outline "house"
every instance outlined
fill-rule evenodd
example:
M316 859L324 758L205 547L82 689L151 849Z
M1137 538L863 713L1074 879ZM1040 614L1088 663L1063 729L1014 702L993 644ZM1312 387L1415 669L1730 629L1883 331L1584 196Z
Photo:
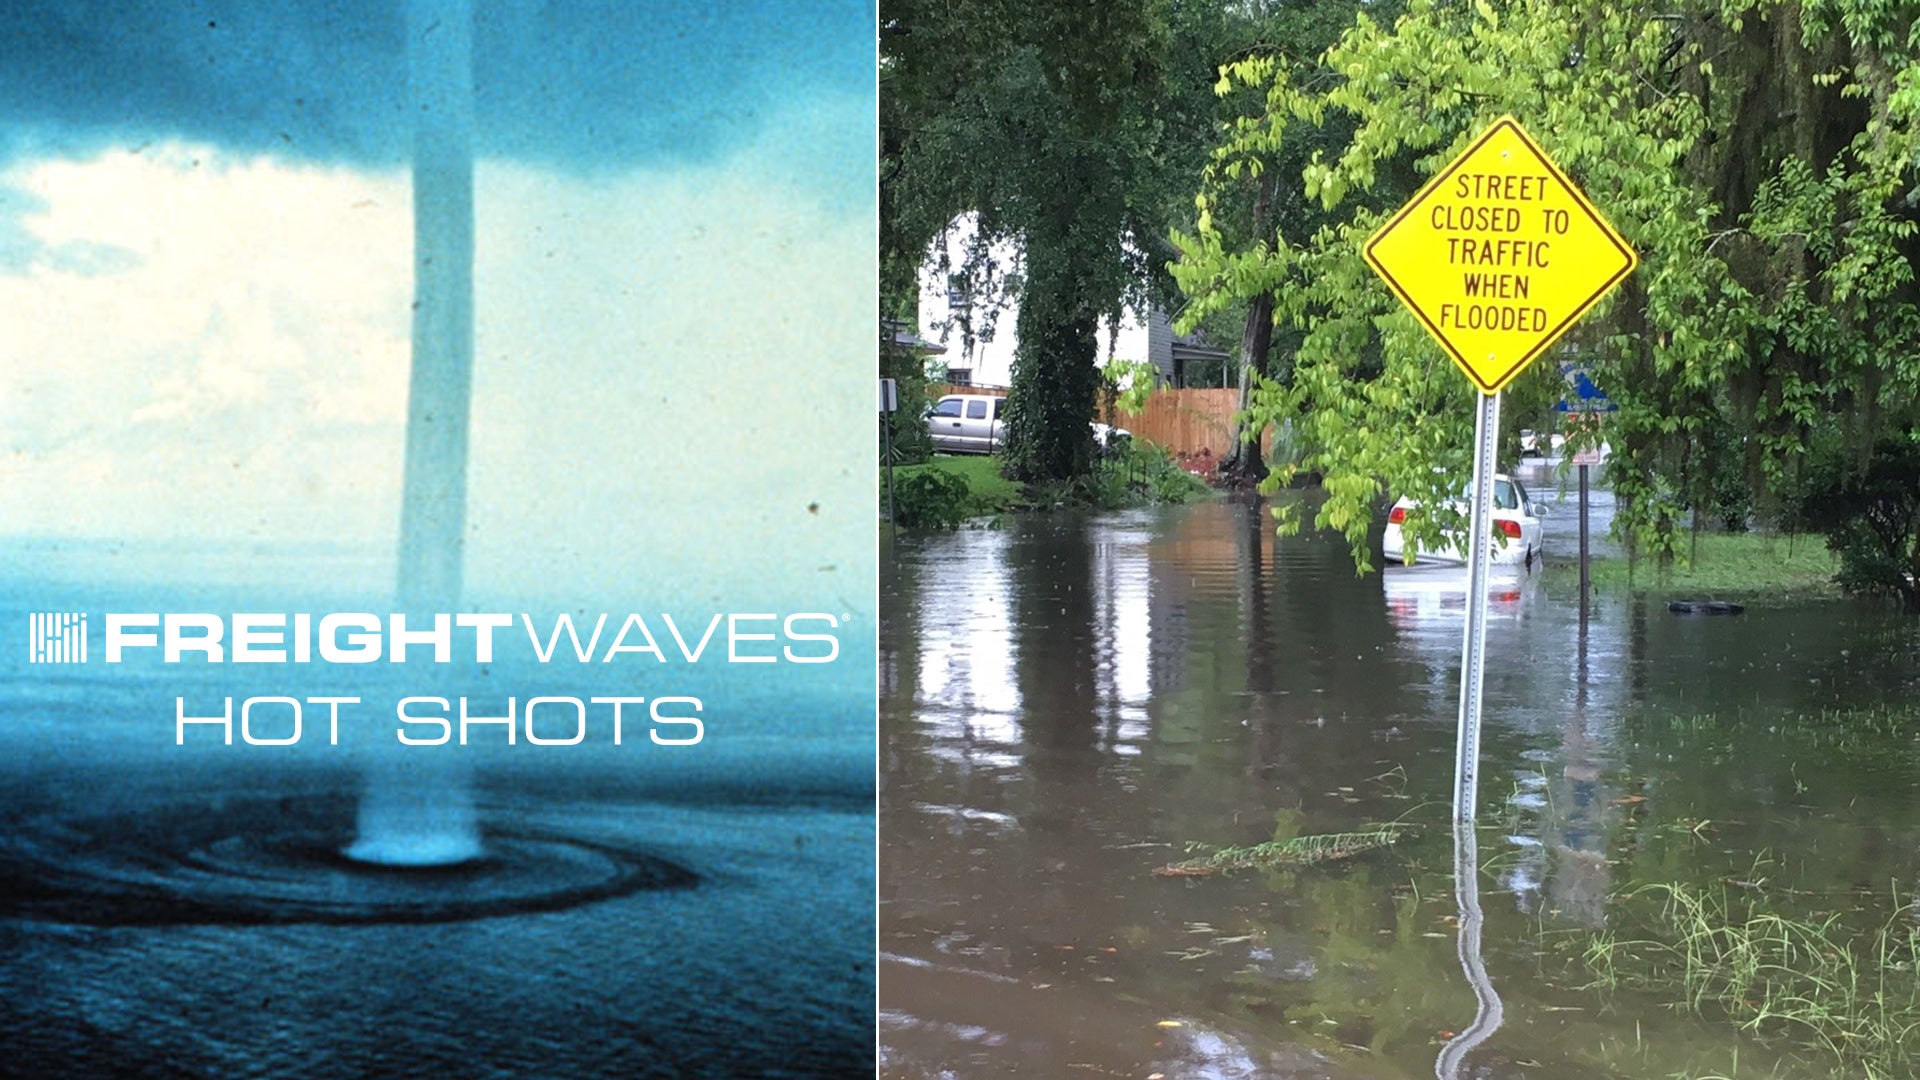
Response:
M1009 386L1017 343L1017 304L1009 295L1011 282L1020 273L1020 252L1015 244L1003 241L991 246L988 259L968 269L968 255L974 241L974 217L970 213L957 218L930 250L920 272L919 324L922 337L945 343L945 378L954 385ZM1147 359L1154 365L1163 384L1173 386L1224 386L1238 380L1226 351L1208 345L1197 334L1175 335L1168 315L1156 306L1142 314L1128 309L1117 328L1103 324L1098 334L1100 362Z

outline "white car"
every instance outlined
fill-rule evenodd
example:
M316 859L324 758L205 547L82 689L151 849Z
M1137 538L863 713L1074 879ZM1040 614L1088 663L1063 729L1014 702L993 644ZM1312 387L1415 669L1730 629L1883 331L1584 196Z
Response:
M1495 541L1490 560L1497 564L1518 564L1530 567L1539 556L1542 528L1540 517L1546 512L1544 507L1531 502L1523 486L1507 474L1495 474L1493 486L1493 510ZM1384 556L1390 561L1404 561L1406 545L1402 529L1408 511L1418 504L1404 496L1397 500L1390 511L1383 541ZM1466 557L1460 549L1449 544L1433 550L1419 549L1416 562L1464 564ZM1460 498L1450 504L1462 514L1467 514L1469 491L1463 489Z
M927 416L928 429L935 449L951 453L992 453L999 450L1003 442L1003 415L1006 401L1004 397L981 395L948 395L939 399Z

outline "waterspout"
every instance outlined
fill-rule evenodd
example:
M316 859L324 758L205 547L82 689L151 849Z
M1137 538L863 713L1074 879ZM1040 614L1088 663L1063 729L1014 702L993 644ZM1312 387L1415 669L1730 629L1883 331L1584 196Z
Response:
M410 91L416 123L412 181L415 237L415 292L412 316L412 354L397 590L404 611L448 612L461 594L473 343L473 265L474 242L471 44L472 0L411 0L408 7Z
M357 815L357 839L343 852L348 858L366 863L400 867L430 867L455 865L474 861L484 855L470 794L470 777L436 763L446 755L434 754L432 758L417 756L407 761L380 761L370 766ZM415 762L427 765L423 770L405 767Z
M471 54L473 19L471 0L410 0L408 7L409 94L415 129L412 177L415 242L415 290L412 317L412 348L397 584L398 608L421 620L458 609L462 580L473 341L473 93ZM450 865L479 858L482 850L467 771L451 748L437 748L370 763L357 821L357 837L344 854L357 860L396 866Z

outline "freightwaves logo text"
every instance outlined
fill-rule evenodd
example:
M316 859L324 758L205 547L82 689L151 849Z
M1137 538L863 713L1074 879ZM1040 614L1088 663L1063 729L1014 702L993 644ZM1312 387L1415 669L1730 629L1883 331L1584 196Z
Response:
M829 664L840 656L840 630L851 616L822 613L717 613L691 619L628 613L620 620L602 613L589 626L567 614L541 621L528 614L469 613L420 616L347 613L106 613L101 659L110 665L149 656L168 664L492 664L497 652L519 648L531 662L607 665ZM704 701L691 695L505 698L504 712L475 713L466 697L407 696L393 705L397 741L409 745L468 744L470 732L488 729L536 745L578 745L596 728L617 746L631 721L645 722L651 742L671 746L697 745L704 738ZM176 696L174 715L176 745L203 738L265 746L293 745L306 735L308 713L324 714L329 744L338 745L342 712L364 704L358 696L258 696L201 704ZM87 663L88 615L76 611L29 615L29 663Z

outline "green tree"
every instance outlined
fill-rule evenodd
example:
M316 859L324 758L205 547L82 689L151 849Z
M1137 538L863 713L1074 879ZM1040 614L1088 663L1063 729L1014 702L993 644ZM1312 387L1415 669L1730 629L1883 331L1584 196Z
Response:
M1827 537L1829 547L1841 557L1840 583L1852 591L1896 596L1906 612L1920 614L1920 430L1910 430L1885 437L1875 448L1865 469L1856 469L1830 458L1814 469L1800 513L1803 524Z
M897 410L889 416L881 417L881 423L891 428L890 441L896 464L922 463L932 457L933 445L924 416L930 404L929 381L926 376L924 356L921 352L903 345L897 339L893 324L883 323L880 332L880 377L895 379ZM884 453L888 440L882 437L880 452Z
M1002 240L1016 243L1021 257L1010 282L1018 305L1018 346L1008 409L1005 469L1011 477L1032 481L1067 478L1087 473L1094 458L1090 430L1101 380L1096 363L1096 327L1172 288L1162 268L1175 255L1166 238L1175 213L1191 213L1189 192L1212 135L1207 119L1223 3L1173 0L887 0L881 12L883 302L903 310L930 241L963 212L975 215L974 259Z
M1203 172L1211 198L1203 207L1224 245L1248 254L1270 248L1278 237L1306 238L1330 219L1326 209L1306 195L1299 176L1314 154L1334 149L1349 132L1341 123L1316 126L1296 121L1285 126L1284 136L1243 140L1235 164L1218 160ZM1221 466L1223 476L1236 481L1260 481L1268 471L1258 446L1264 428L1249 411L1254 387L1267 378L1290 382L1290 356L1298 338L1290 326L1275 328L1275 279L1260 273L1266 265L1245 258L1229 269L1240 272L1227 278L1181 280L1190 295L1225 291L1223 303L1202 303L1188 308L1178 328L1182 331L1218 327L1238 344L1240 399L1233 450ZM1212 77L1219 100L1212 120L1224 130L1261 106L1259 89L1219 78L1220 68L1254 56L1278 56L1308 80L1336 77L1318 61L1363 9L1378 17L1400 10L1398 0L1362 4L1359 0L1321 0L1305 4L1256 1L1236 6L1220 32L1223 39ZM1413 189L1411 174L1397 179L1409 195Z
M1830 459L1864 471L1880 433L1913 422L1920 397L1920 308L1916 308L1914 183L1920 91L1915 5L1879 0L1577 4L1562 0L1501 4L1416 1L1389 26L1362 12L1337 44L1311 65L1269 54L1231 64L1222 91L1259 90L1260 104L1231 129L1210 164L1195 231L1175 237L1183 259L1175 270L1199 314L1273 290L1277 321L1300 335L1288 380L1262 381L1252 404L1258 422L1295 424L1307 449L1297 467L1323 474L1327 494L1313 522L1345 534L1362 569L1374 512L1385 490L1442 500L1468 460L1472 390L1361 261L1361 244L1399 200L1397 176L1429 175L1499 114L1516 114L1641 252L1642 269L1570 337L1583 363L1621 408L1609 418L1619 534L1633 552L1671 559L1679 551L1688 511L1699 524L1721 500L1731 458L1747 478L1759 512L1780 517L1813 463ZM1235 243L1213 220L1224 189L1300 136L1301 127L1341 134L1300 169L1301 186L1330 216L1309 237L1278 236L1272 245Z

